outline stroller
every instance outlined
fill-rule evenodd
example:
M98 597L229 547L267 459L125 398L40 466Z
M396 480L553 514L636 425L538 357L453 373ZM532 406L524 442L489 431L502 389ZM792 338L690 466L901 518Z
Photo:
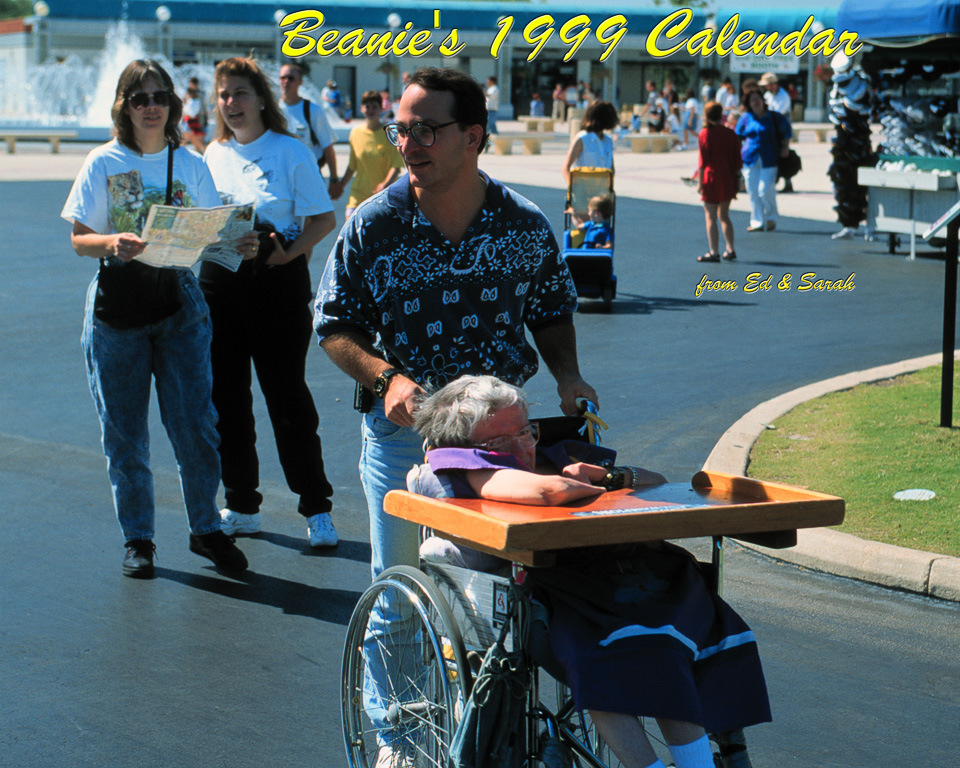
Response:
M580 227L589 219L588 204L591 198L600 195L608 195L614 200L612 169L582 167L571 169L564 216L563 256L572 275L579 298L600 298L608 312L616 295L617 278L613 270L613 248L582 247L584 234ZM608 223L613 229L615 216L611 214Z

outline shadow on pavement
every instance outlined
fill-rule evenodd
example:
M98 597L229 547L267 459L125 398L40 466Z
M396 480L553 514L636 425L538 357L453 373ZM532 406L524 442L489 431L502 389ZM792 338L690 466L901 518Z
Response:
M219 575L213 576L157 567L156 572L157 577L220 596L278 608L288 615L296 615L345 626L360 595L360 591L318 588L298 582L248 571L235 580L226 580ZM203 569L215 573L211 566Z

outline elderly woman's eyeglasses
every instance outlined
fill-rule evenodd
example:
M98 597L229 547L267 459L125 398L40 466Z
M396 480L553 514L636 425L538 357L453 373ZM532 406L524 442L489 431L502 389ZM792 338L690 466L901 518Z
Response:
M403 139L409 134L417 144L423 147L430 147L435 143L437 130L458 123L457 119L434 126L423 122L417 122L408 128L396 123L385 125L383 129L389 142L393 145L398 147Z
M170 106L170 93L165 90L159 90L152 93L142 92L135 93L129 96L128 100L131 106L135 109L142 109L148 106L151 102L157 106L162 107Z
M539 424L536 422L530 422L527 426L514 435L505 435L496 437L492 439L476 445L475 447L494 452L508 452L513 445L518 443L523 444L535 444L539 441L540 433Z

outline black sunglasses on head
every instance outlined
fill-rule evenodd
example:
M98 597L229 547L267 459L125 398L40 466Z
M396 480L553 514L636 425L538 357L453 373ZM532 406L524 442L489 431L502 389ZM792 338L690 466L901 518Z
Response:
M151 102L157 106L162 107L170 106L170 92L163 90L151 93L139 92L130 95L128 98L129 103L136 109L142 109L148 106Z

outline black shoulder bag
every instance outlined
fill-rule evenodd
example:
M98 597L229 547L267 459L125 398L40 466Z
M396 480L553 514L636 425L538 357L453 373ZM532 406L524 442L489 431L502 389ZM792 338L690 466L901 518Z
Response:
M777 139L778 153L778 178L791 179L802 170L802 160L795 150L789 148L787 156L780 155L782 148L782 141L778 122L781 115L771 109L771 114Z
M135 260L121 264L108 264L101 258L93 313L100 321L116 329L128 329L158 322L176 313L182 306L178 270L154 267ZM170 144L168 148L166 206L171 204L172 196L174 145Z
M310 133L311 141L314 146L319 146L319 142L315 133L310 116L310 106L311 102L307 99L303 99L303 104L304 118ZM326 158L322 153L318 159L317 158L318 169L322 169L326 163Z

